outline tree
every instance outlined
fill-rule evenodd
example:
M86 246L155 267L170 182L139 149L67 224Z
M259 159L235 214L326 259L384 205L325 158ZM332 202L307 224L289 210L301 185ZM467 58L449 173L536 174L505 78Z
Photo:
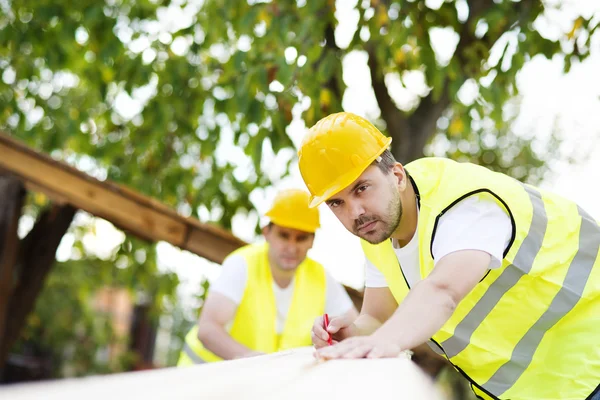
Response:
M124 237L122 242L104 254L97 254L92 250L86 250L86 240L96 235L96 225L84 214L80 214L71 227L68 240L74 242L70 259L57 261L48 277L22 332L11 352L27 357L44 367L37 377L31 376L27 378L54 378L113 372L127 370L140 363L129 344L131 327L126 326L133 321L133 315L127 320L128 305L111 311L110 306L129 298L132 306L145 305L151 311L147 321L155 326L160 315L177 311L176 289L179 281L174 273L159 272L157 264L155 246L133 238ZM25 226L47 205L44 195L35 194L29 197L25 210ZM98 301L102 293L108 294L101 305ZM126 294L118 298L114 297L115 288L118 294ZM10 380L16 377L4 376ZM121 329L115 330L117 323Z
M514 133L510 121L518 116L518 104L513 104L513 111L507 108L517 95L516 76L526 61L536 56L564 58L566 72L574 60L583 60L589 53L589 40L596 27L590 25L592 17L579 16L574 22L572 30L554 40L545 37L535 28L544 17L544 3L536 1L439 1L435 9L428 7L426 1L359 1L355 8L358 20L349 43L340 44L336 32L338 25L333 2L273 2L249 5L244 2L208 1L199 17L200 25L208 27L203 44L219 44L229 49L230 58L224 63L219 62L220 78L215 87L230 94L219 109L234 120L242 113L242 121L261 122L273 128L257 135L268 137L283 135L282 128L288 125L292 116L290 112L305 96L311 100L301 115L308 127L328 113L340 111L345 92L342 62L345 56L355 51L366 53L372 86L380 112L378 121L381 128L393 137L392 152L404 163L429 153L473 161L524 179L539 180L544 170L544 162L555 154L555 141L549 141L542 151L533 152L531 137L520 137ZM409 109L400 109L387 82L400 81L411 72L422 74L428 90L421 94ZM447 59L441 59L440 51L435 51L434 35L442 30L455 41L455 48ZM266 94L272 98L273 113L262 111L257 103ZM458 93L468 87L477 94L476 100L461 101ZM434 139L447 145L440 151L426 148ZM248 80L260 86L248 93L245 89ZM240 123L242 136L246 124Z

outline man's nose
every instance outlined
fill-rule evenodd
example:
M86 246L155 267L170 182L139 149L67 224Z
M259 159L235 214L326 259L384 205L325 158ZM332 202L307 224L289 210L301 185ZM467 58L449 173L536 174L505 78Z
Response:
M351 219L355 220L359 218L363 215L365 214L365 210L361 202L357 201L347 202L349 211Z
M287 252L295 255L296 252L298 247L298 243L296 239L295 238L291 238L286 241L286 250Z

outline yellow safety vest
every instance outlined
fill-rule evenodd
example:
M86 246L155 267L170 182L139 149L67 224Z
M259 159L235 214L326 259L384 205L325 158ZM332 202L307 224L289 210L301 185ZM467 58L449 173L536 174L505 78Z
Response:
M321 264L308 258L302 262L295 273L293 295L283 332L279 336L276 331L276 305L272 285L273 281L268 256L268 248L266 243L248 245L235 251L230 255L241 255L246 261L248 277L243 297L238 307L229 333L232 338L252 350L268 353L311 345L310 335L314 319L325 312L326 280L325 271ZM218 361L222 359L204 347L197 336L198 330L196 325L186 336L184 347L180 355L178 366Z
M434 266L431 248L439 218L455 204L468 196L489 194L509 213L512 223L512 236L500 268L492 270L459 304L450 319L432 338L435 347L470 381L476 394L482 399L585 399L600 385L600 228L598 223L573 202L476 165L435 158L423 158L406 165L419 202L418 230L420 273L422 280L430 274ZM400 303L409 291L390 240L376 246L361 241L366 257L383 273L396 300Z

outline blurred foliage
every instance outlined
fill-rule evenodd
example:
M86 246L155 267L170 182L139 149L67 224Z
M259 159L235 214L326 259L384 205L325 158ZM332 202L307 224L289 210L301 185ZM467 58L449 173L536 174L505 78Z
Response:
M195 304L190 311L192 314L182 312L181 308L175 308L173 313L169 314L173 319L173 328L171 332L172 336L166 363L167 366L173 366L177 364L186 336L196 323L197 323L207 296L210 285L208 278L203 277L200 283L197 291L193 295L193 299Z
M149 323L156 325L161 314L177 310L176 288L180 282L176 274L159 271L156 260L156 246L128 236L107 254L95 255L85 248L86 239L93 239L97 234L95 221L86 214L79 214L68 232L73 241L71 259L56 262L35 305L35 310L28 317L26 326L12 352L50 360L53 377L85 375L129 370L137 361L135 354L128 351L129 331L120 337L114 330L114 322L125 317L104 309L96 302L99 291L106 289L124 289L131 300L131 306L149 304ZM32 220L47 201L42 194L29 194L25 212L27 218ZM113 347L121 347L124 352L115 358L111 353ZM111 301L119 301L115 296Z
M192 216L230 228L232 216L252 210L249 193L280 178L263 160L266 153L274 153L292 165L294 145L288 128L295 119L308 126L329 113L341 110L348 83L344 78L343 59L354 51L368 55L368 70L380 113L367 116L393 138L393 153L404 163L428 153L473 161L531 182L539 181L546 169L546 161L557 156L557 135L536 145L534 137L516 134L513 126L519 115L517 75L527 61L537 56L563 59L565 70L589 55L590 40L599 24L589 16L575 16L568 30L556 26L557 34L551 37L538 28L553 24L548 14L561 10L563 3L531 0L384 1L354 1L348 40L340 40L339 22L334 0L260 1L209 0L199 1L122 0L62 2L54 0L0 0L0 127L32 146L96 176L122 183ZM140 290L152 297L157 314L174 298L177 277L157 272L154 247L128 237L106 260L90 256L80 243L84 233L75 231L75 259L56 265L23 340L36 335L48 348L64 349L80 336L99 346L110 336L104 329L94 330L87 296L104 285L129 287L133 294ZM395 100L389 85L418 74L428 88L407 105ZM449 59L442 59L433 38L442 31L457 44ZM78 362L93 370L92 350ZM65 290L61 296L54 292L59 287ZM73 229L90 229L89 223Z
M255 188L268 186L274 178L271 165L260 165L264 150L277 153L294 148L287 129L296 115L308 126L327 114L341 110L345 88L342 61L350 52L367 52L373 88L381 113L371 116L394 139L393 152L403 163L427 153L467 159L526 178L533 172L539 178L545 159L554 155L556 146L550 145L533 152L530 137L516 138L507 120L519 114L503 107L518 95L515 78L525 62L536 56L564 58L565 69L588 56L591 37L598 23L579 15L568 30L549 40L535 28L553 23L547 14L563 6L557 1L544 10L544 3L534 0L508 1L438 1L436 10L419 1L359 1L352 11L357 24L346 44L336 42L336 4L333 0L273 2L230 0L185 1L127 0L60 2L48 0L13 0L1 2L0 27L0 126L34 147L75 163L85 153L106 178L127 184L186 213L230 227L233 215L253 209L248 196ZM429 90L418 95L412 106L401 110L388 91L388 83L414 73L421 74ZM450 59L443 61L434 49L432 35L442 30L458 44ZM462 102L457 95L466 84L476 91L475 100ZM426 150L433 138L444 145ZM486 135L493 135L497 142L480 140ZM220 145L223 157L215 156ZM234 153L230 141L239 149Z

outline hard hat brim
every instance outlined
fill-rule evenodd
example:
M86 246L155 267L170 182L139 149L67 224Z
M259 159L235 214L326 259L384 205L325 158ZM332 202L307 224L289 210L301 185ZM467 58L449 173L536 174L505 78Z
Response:
M293 222L281 220L277 218L270 218L270 222L274 224L285 228L294 229L304 232L314 234L320 225L303 224L298 222Z

